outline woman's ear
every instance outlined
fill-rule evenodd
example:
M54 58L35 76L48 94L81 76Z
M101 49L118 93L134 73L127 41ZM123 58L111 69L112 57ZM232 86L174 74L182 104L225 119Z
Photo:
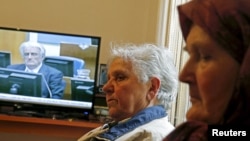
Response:
M150 78L150 81L149 85L150 83L150 88L147 96L149 100L151 100L155 98L159 90L161 82L159 78L155 77L151 77L153 78Z

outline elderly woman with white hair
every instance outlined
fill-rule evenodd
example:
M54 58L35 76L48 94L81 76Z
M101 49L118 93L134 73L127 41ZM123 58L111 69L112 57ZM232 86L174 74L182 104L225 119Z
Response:
M106 95L106 100L109 111L109 115L114 121L97 128L82 136L78 141L84 141L103 140L107 141L111 140L134 141L150 140L159 141L163 139L166 135L174 129L174 127L169 121L168 112L171 106L171 102L175 99L178 81L177 80L177 72L172 57L171 52L165 47L161 47L151 44L144 44L140 45L130 44L126 44L122 45L117 45L111 49L111 57L108 63L108 70L107 74L108 80L102 88Z

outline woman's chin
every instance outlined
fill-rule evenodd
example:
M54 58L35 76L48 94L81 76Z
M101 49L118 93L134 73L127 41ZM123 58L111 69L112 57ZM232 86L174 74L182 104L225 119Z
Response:
M196 106L193 106L187 111L186 116L187 120L190 121L204 121L202 122L206 121L206 117L204 112L206 111L203 109L202 110L200 105L198 109Z

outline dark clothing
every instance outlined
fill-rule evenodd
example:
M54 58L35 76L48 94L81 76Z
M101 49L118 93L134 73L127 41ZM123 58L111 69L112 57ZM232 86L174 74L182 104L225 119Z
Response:
M164 140L165 141L206 141L207 139L207 131L208 127L205 123L196 121L188 121L181 124L167 136Z

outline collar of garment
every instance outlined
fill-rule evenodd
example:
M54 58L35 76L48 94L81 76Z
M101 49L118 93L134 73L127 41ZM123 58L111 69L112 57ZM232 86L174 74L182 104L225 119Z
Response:
M155 119L158 119L167 116L166 110L162 107L164 106L157 105L159 106L155 106L149 107L141 111L133 117L130 118L118 123L116 122L111 122L109 126L106 128L110 128L107 131L99 135L98 134L98 138L103 138L111 140L114 140L118 138L126 133L131 131L136 128L149 122Z
M32 70L30 69L26 66L25 71L28 72L38 73L42 65L42 62L39 66Z

